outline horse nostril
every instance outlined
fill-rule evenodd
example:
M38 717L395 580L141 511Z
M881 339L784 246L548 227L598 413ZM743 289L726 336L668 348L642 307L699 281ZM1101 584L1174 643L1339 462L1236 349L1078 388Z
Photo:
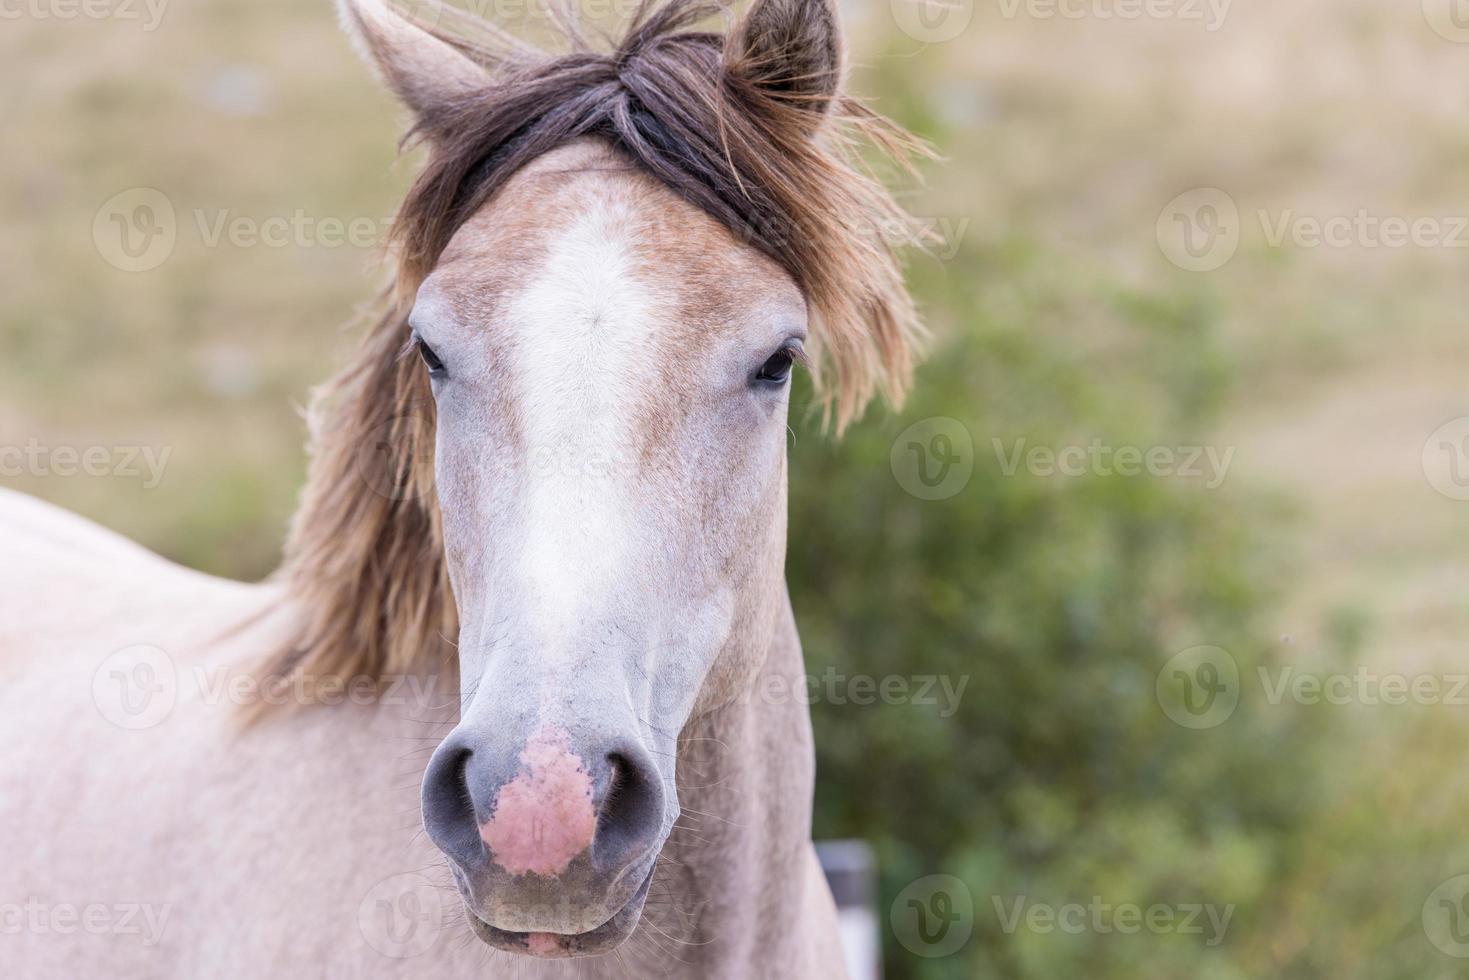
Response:
M598 815L597 833L601 834L606 831L612 815L619 809L621 798L630 791L635 778L632 774L630 765L624 757L617 753L610 753L607 758L611 773L607 792Z
M600 870L616 870L634 863L655 845L661 825L661 789L652 767L640 758L641 753L633 750L610 752L606 758L610 770L606 792L599 810L592 854L593 864Z
M446 744L435 755L425 775L423 791L423 812L425 828L429 836L440 849L464 867L473 867L483 863L484 849L480 836L473 802L468 785L467 772L473 753L467 746Z

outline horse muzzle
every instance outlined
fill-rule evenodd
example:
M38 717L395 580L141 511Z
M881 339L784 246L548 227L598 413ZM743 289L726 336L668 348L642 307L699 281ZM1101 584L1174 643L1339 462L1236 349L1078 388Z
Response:
M635 737L604 734L592 723L474 724L466 718L437 749L425 774L422 812L429 837L447 855L476 933L493 947L544 957L605 953L626 938L638 920L666 832L664 783L649 753ZM507 728L530 732L522 739L507 738Z

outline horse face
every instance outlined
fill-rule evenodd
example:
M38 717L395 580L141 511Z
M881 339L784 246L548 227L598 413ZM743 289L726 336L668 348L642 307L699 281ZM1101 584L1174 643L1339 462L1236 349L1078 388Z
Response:
M423 786L426 830L449 858L476 932L493 946L547 957L606 952L633 931L660 852L679 814L674 767L688 720L748 692L787 610L783 584L789 372L805 346L809 305L835 382L823 390L840 428L879 388L900 399L919 328L885 229L907 217L842 148L853 134L904 156L905 138L840 94L841 48L835 0L754 0L726 35L705 29L729 4L686 0L642 4L615 51L601 56L569 25L570 55L546 57L487 24L449 16L446 34L416 26L378 0L340 0L346 25L411 113L428 159L398 219L399 289L415 300L409 322L427 380L373 351L367 378L387 376L398 408L434 390L436 513L375 503L370 557L424 550L405 529L440 537L457 611L462 720L433 755ZM417 580L331 595L321 659L359 634L341 629L345 610L383 617L382 607L409 609L408 624L431 623L445 575L435 553ZM349 406L357 416L382 414L371 386L353 385ZM399 459L395 477L422 489L421 465ZM413 661L385 645L371 649L372 663ZM322 493L322 520L342 520L335 497ZM320 543L303 553L327 561L332 552Z
M600 144L582 142L550 153L512 179L454 238L418 292L410 323L433 389L437 420L436 474L446 553L461 620L462 721L434 755L424 785L424 817L431 838L449 856L476 930L494 946L548 956L604 951L628 936L639 916L657 856L679 813L674 780L679 733L690 715L732 694L758 666L749 652L767 649L782 604L789 376L806 340L806 303L786 272Z

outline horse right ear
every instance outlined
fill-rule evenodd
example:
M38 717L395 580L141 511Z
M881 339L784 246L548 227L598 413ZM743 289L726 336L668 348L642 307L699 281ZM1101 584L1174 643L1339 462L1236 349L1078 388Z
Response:
M337 0L338 13L343 26L367 61L374 66L387 85L417 117L421 117L484 89L493 80L490 72L435 31L390 6L387 0ZM419 4L432 15L435 23L452 9L436 3Z

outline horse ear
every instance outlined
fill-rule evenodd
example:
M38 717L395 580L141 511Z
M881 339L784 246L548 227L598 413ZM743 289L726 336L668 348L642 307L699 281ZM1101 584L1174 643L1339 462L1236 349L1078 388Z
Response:
M726 47L726 61L729 72L758 87L765 93L794 107L809 111L818 119L830 110L842 88L843 44L835 0L755 0L738 27L730 35Z
M462 50L390 6L386 0L337 0L339 15L344 28L353 39L366 60L375 67L385 82L414 113L420 116L482 89L492 81L490 73L465 54ZM434 3L424 6L438 17L446 9Z

